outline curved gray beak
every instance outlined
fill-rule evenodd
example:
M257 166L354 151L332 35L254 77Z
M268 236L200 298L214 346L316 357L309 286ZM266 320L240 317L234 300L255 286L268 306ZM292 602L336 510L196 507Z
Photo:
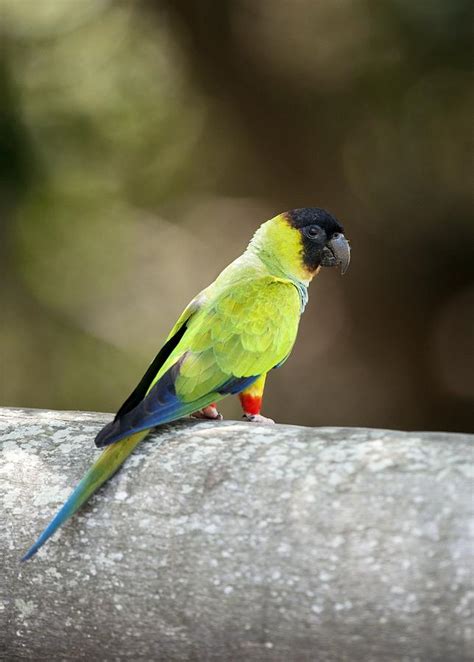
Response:
M329 261L332 263L326 265L330 266L341 265L341 274L344 274L348 269L350 262L350 247L349 243L343 234L336 234L327 244L328 252L330 252L333 259ZM321 265L325 266L324 261Z

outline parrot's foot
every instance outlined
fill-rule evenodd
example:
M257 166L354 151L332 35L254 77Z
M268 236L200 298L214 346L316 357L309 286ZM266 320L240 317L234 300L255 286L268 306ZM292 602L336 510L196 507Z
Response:
M244 413L243 416L244 419L250 422L258 423L263 424L275 424L275 421L272 419L259 414Z
M224 418L218 411L215 405L212 404L196 412L191 415L192 417L202 419L221 420Z

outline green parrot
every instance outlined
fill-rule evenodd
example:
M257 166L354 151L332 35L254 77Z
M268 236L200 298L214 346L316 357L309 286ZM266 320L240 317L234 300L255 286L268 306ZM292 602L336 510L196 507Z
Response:
M21 559L30 559L53 533L86 502L101 485L114 474L140 441L156 426L189 415L214 419L222 418L216 408L216 402L229 395L239 393L245 420L258 423L274 423L260 414L263 391L268 370L281 366L288 357L295 342L300 318L308 300L307 287L321 267L341 266L343 274L349 266L350 248L342 226L334 216L321 208L301 208L282 213L261 225L254 235L244 253L222 271L215 281L195 297L180 316L165 342L138 385L118 411L114 419L99 432L95 441L97 446L106 448L38 539Z

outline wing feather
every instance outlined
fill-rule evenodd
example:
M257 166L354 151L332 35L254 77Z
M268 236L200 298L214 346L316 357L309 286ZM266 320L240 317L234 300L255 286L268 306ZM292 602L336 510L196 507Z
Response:
M290 352L296 337L300 313L299 296L295 286L288 281L269 276L240 282L206 301L202 306L192 309L189 315L184 317L166 343L168 353L158 370L156 377L149 382L146 394L133 408L120 408L121 415L97 437L98 446L113 443L130 434L184 416L219 400L229 393L237 393L247 387L260 376L284 360Z

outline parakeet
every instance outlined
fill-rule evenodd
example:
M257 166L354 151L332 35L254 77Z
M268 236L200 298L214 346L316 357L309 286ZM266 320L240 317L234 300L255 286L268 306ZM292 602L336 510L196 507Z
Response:
M300 318L308 299L307 287L320 268L340 265L344 274L350 262L350 249L342 226L334 216L321 208L301 208L282 213L261 225L255 233L244 253L222 271L215 281L195 297L180 316L162 347L137 386L118 411L114 419L98 433L95 442L97 446L106 448L32 547L27 551L22 560L30 559L53 533L86 502L103 483L114 474L140 441L156 426L192 414L207 418L220 419L215 403L228 395L239 394L245 420L260 423L274 422L260 415L262 398L267 372L285 363L295 342Z

